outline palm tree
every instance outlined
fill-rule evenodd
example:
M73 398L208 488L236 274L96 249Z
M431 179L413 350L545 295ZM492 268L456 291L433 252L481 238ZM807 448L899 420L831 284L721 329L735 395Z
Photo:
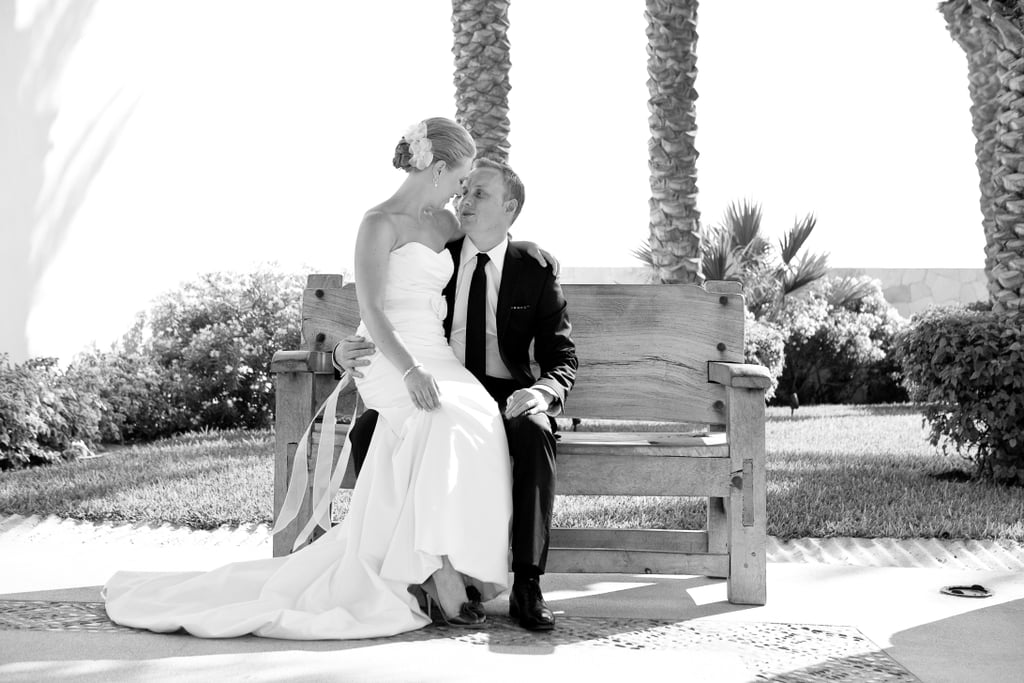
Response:
M452 0L454 40L456 101L456 120L467 128L476 142L479 156L502 162L508 162L509 108L508 104L510 60L510 45L507 37L509 0Z
M650 127L649 158L651 191L649 248L656 279L666 283L701 282L701 239L699 229L700 214L697 209L696 161L698 156L694 142L696 127L695 100L697 21L698 0L647 0L645 15L647 19Z
M1017 314L1024 310L1024 175L1021 171L1024 158L1024 36L1024 2L1001 0L982 2L967 0L947 0L939 5L951 34L967 54L973 128L976 138L977 165L979 169L988 287L994 311Z

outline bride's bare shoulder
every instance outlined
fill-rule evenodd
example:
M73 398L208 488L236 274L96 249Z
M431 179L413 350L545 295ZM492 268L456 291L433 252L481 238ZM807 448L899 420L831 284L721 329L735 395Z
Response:
M356 241L358 250L360 245L376 245L380 248L386 247L389 249L393 247L398 238L399 230L394 214L376 207L367 211L364 215L358 229Z
M378 205L366 211L363 216L361 223L361 227L366 226L374 227L389 226L394 226L395 222L395 217L393 213Z

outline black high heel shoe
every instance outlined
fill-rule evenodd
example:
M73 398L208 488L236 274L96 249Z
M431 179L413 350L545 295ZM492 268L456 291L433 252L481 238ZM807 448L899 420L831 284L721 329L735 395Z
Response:
M447 615L441 605L436 592L436 587L432 582L421 584L426 600L426 614L435 623L443 623L450 626L471 627L483 624L486 620L486 616L481 609L476 609L470 601L462 603L459 614L452 616Z

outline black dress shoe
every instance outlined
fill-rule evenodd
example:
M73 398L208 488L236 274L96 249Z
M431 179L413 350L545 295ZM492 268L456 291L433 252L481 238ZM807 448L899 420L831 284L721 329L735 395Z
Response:
M514 583L510 595L509 613L511 618L518 619L520 626L530 631L545 631L552 630L555 625L555 619L553 613L544 601L538 579L534 578Z

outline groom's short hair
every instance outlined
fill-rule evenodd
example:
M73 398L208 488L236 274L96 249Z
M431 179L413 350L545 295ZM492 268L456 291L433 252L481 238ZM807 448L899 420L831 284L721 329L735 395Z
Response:
M505 201L512 199L516 200L517 204L511 223L514 223L520 213L525 200L525 188L522 181L509 165L489 158L478 158L474 163L474 168L484 168L497 171L501 175L505 190Z

